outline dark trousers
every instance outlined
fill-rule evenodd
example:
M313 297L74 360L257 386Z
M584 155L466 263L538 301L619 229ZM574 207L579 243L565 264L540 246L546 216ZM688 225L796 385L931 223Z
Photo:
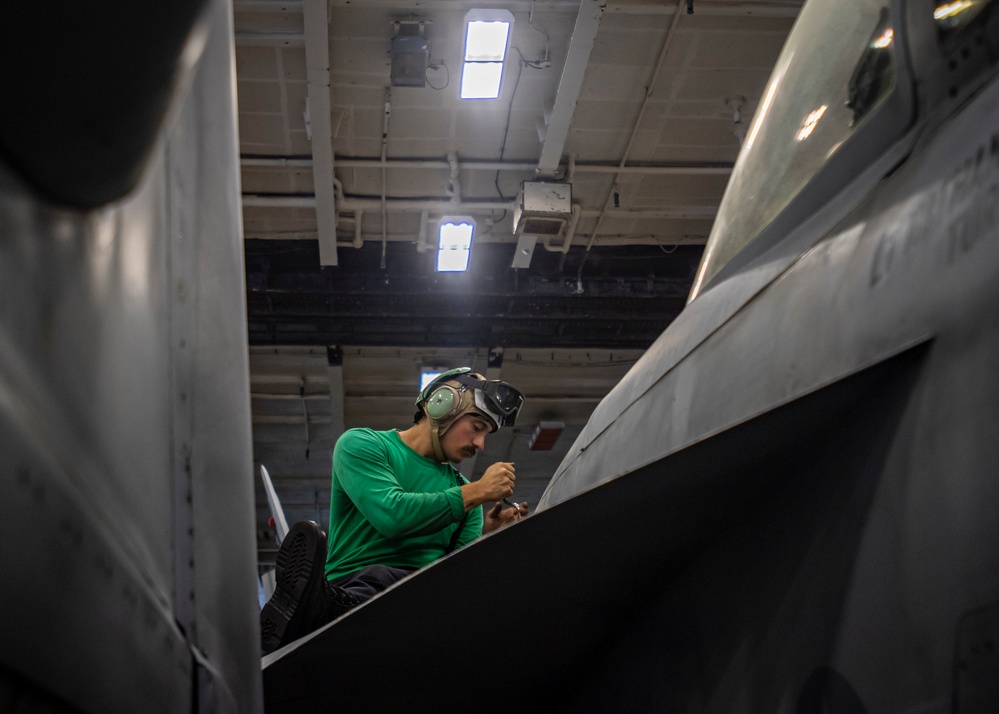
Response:
M349 593L357 599L358 603L363 603L413 572L414 569L399 568L382 565L371 565L353 573L331 580L330 584Z

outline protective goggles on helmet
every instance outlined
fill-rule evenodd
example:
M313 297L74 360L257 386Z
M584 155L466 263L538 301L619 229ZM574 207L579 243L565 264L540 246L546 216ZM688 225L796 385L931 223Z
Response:
M525 401L523 395L519 390L500 380L483 380L471 375L471 368L463 367L444 372L422 390L416 404L418 405L427 400L442 382L453 381L473 389L475 405L493 419L498 427L514 426L520 409Z

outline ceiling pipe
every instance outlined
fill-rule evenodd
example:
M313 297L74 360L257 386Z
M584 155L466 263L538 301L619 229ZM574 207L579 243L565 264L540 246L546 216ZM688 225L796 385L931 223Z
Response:
M783 17L794 16L801 6L803 0L759 0L745 3L716 2L696 8L699 15L732 16L751 15L771 17ZM302 0L235 0L233 6L234 12L276 12L287 13L302 12ZM507 0L503 5L512 12L537 10L562 13L577 12L579 5L577 0ZM662 15L671 13L673 8L624 0L607 3L607 12L634 15ZM456 0L422 0L420 4L421 9L435 10L468 9L482 4L469 2L462 3ZM413 0L367 0L366 6L387 9L412 10ZM357 0L332 0L331 5L335 7L357 7Z
M451 214L458 210L462 212L477 212L506 210L512 212L515 206L515 201L487 201L463 200L456 204L448 199L431 200L411 199L386 199L386 206L392 210L416 212L425 210L435 212ZM373 207L380 207L380 199L354 199L346 198L341 207L345 210L369 209Z
M657 236L651 233L611 234L607 233L598 237L595 246L657 246L664 247L678 245L705 245L708 234L677 234ZM261 234L248 236L248 240L257 239L290 240L315 240L315 231L302 231L294 233L281 232L275 235ZM485 235L476 237L476 241L480 243L516 245L519 236L508 233L497 233L493 231ZM405 243L419 246L414 240L412 232L389 233L388 238L389 243ZM342 249L354 248L353 238L338 240L338 247ZM554 253L561 253L563 244L553 244L553 239L549 239L548 250ZM365 235L363 241L374 240L375 236Z
M664 165L660 164L652 165L633 164L624 166L616 164L577 163L570 155L566 176L567 181L574 173L606 173L648 175L729 175L732 170L732 164ZM522 162L459 160L456 166L463 171L518 171L531 172L537 169L537 163ZM245 157L240 161L242 168L309 168L312 164L311 159L276 157ZM417 160L393 159L384 161L384 167L390 169L436 169L449 170L454 168L449 160ZM380 169L383 165L380 159L350 159L338 158L336 164L339 169Z
M515 205L514 201L483 200L483 201L465 200L455 204L448 199L402 199L386 198L386 205L390 210L405 211L419 211L426 210L445 213L453 213L455 208L465 211L496 211L505 210L512 211ZM306 208L315 206L316 200L313 195L271 195L243 194L242 199L243 205L247 207L265 207ZM342 211L351 212L381 209L381 198L345 198L340 207Z
M388 198L385 204L390 211L407 212L431 212L444 214L481 212L507 210L512 211L515 205L514 201L464 200L456 205L447 199L394 199ZM616 209L615 214L623 217L676 220L714 220L718 207L705 205L658 209ZM315 206L314 196L244 194L242 198L244 207L306 208ZM381 201L377 198L352 199L348 198L341 202L341 210L355 213L380 209ZM597 209L579 209L579 218L589 218L598 217L602 211Z
M697 6L697 15L730 16L743 16L750 15L772 17L795 17L804 0L757 0L753 2L734 2L721 0ZM503 7L513 12L539 11L572 13L578 11L580 4L579 0L505 0ZM645 0L606 2L607 12L631 15L668 15L674 10ZM464 0L420 0L419 8L426 11L437 10L465 10L481 6L481 3ZM385 10L399 10L412 11L414 4L413 0L365 0L364 7ZM333 7L356 8L358 0L330 0ZM261 0L237 0L234 7L238 11L243 3L260 4Z
M552 245L553 236L545 236L542 244L545 249L551 252L558 252L567 253L570 246L580 217L583 212L579 203L572 203L571 212L566 230L566 234L561 244L557 246Z
M641 246L705 245L707 238L707 231L700 233L688 233L664 235L657 235L647 232L639 233L603 234L595 241L595 246ZM315 240L315 231L302 230L292 233L282 231L275 234L263 233L248 235L246 240L263 239L295 241L299 240ZM498 233L495 230L476 238L477 243L506 244L517 246L519 236L508 232ZM415 245L419 253L419 240L414 240L412 232L388 233L388 242L393 243L406 243ZM539 243L552 253L562 253L563 244L554 242L555 236L547 237L547 246L544 237ZM338 248L356 248L353 238L338 240ZM375 236L362 234L362 243L374 240ZM430 248L425 247L423 253Z

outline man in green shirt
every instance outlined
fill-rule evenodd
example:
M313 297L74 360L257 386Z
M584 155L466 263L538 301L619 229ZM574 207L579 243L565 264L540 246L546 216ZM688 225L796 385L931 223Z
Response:
M504 500L512 494L516 476L513 462L497 462L488 467L478 481L470 483L452 466L484 449L485 435L503 426L513 426L524 399L519 391L500 380L488 380L464 367L445 372L420 391L414 425L404 431L352 429L342 435L334 448L328 543L318 524L307 522L296 523L285 538L278 555L275 593L261 612L262 643L265 654L313 631L425 565L489 532L524 517L528 504L496 505L483 516L482 504Z

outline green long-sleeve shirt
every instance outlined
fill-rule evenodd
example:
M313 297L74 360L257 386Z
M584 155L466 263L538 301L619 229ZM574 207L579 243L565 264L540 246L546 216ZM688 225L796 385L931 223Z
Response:
M468 482L454 467L420 455L404 443L396 430L350 429L334 445L328 552L325 571L328 579L333 579L374 564L406 568L420 568L441 557L464 514L464 508L460 485ZM463 546L482 534L482 508L472 508L460 535L457 547Z

